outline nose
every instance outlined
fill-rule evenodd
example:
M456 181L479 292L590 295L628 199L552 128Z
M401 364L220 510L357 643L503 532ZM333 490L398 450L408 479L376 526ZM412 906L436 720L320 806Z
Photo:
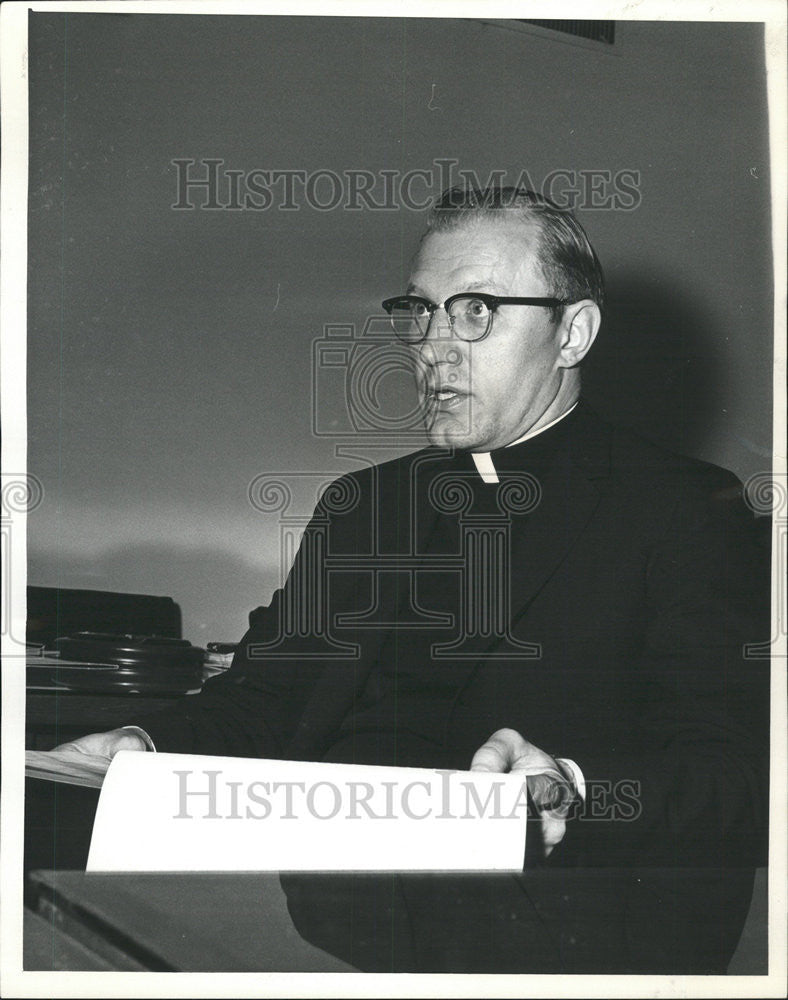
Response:
M448 315L442 305L438 306L431 314L424 339L416 347L417 353L425 364L434 365L440 362L445 354L456 345L457 339Z
M434 309L430 318L427 330L426 339L433 335L439 338L447 339L453 336L453 326L450 318L446 310L443 305L438 305Z
M433 334L432 323L428 329L428 335L416 348L415 366L417 377L424 380L425 387L436 384L451 383L462 381L461 373L470 360L463 348L467 347L453 332L447 323L442 336L437 333Z

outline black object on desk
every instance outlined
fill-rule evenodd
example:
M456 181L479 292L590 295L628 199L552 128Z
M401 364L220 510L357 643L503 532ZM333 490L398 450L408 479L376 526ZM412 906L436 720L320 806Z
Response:
M173 638L181 638L181 614L179 606L169 597L90 590L27 586L27 642L49 646L58 637L83 629L104 632L151 634Z
M142 694L182 694L200 689L205 650L191 645L187 640L157 636L103 633L80 631L72 635L58 638L53 644L57 660L54 669L54 685L72 690L95 692ZM28 658L28 676L35 673L35 659Z

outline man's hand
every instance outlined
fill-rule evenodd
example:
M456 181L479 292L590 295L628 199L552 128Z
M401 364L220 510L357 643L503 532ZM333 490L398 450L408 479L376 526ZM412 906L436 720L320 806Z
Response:
M71 751L88 755L103 756L111 759L118 752L122 750L141 751L147 750L147 746L141 736L134 732L121 728L103 733L91 734L62 744L56 747L57 751Z
M475 753L471 765L471 771L504 772L518 773L526 777L528 789L535 807L540 815L545 856L549 855L557 844L561 842L566 832L566 817L576 793L574 782L555 759L526 740L517 732L511 729L501 729L494 733L486 743Z

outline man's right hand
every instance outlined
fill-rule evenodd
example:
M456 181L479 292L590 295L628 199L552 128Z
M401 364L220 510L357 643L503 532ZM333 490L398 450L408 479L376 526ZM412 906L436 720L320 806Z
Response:
M103 756L110 759L121 750L140 751L146 751L147 747L143 738L134 731L120 728L103 733L90 734L72 741L61 744L54 749L58 751L71 751L94 756Z

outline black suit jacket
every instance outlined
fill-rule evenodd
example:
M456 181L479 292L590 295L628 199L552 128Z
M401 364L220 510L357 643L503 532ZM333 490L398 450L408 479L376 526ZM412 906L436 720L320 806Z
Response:
M735 476L711 465L674 456L602 421L582 403L571 416L531 442L495 454L502 487L482 487L469 455L431 450L345 476L322 498L284 589L253 613L231 670L166 717L130 720L144 725L160 750L468 768L474 752L497 729L510 726L553 755L575 759L588 782L586 805L577 809L547 866L566 872L589 868L745 870L764 861L768 774L768 661L747 655L746 648L769 637L768 564L756 542L754 522ZM299 622L299 613L316 599L326 614ZM488 597L472 586L484 578ZM486 599L494 621L479 612ZM686 904L693 890L675 890Z

